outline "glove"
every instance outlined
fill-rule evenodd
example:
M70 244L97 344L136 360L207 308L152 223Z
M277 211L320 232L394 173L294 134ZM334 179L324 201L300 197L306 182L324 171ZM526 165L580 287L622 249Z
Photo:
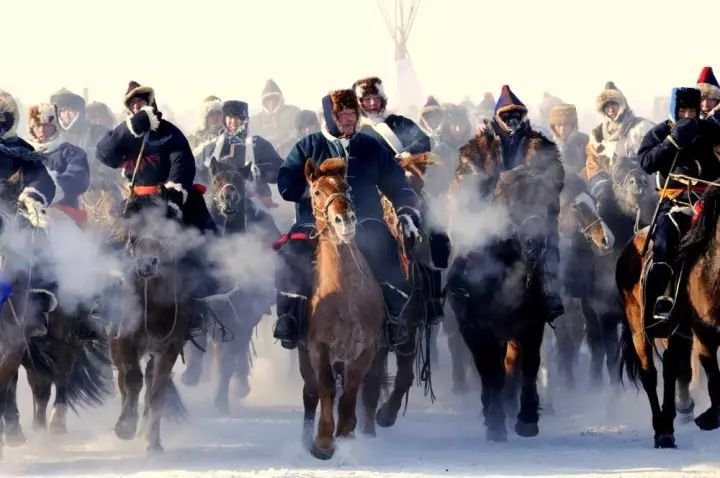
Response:
M671 142L679 149L683 149L689 146L697 135L699 126L699 122L694 119L685 118L678 121L671 132Z
M399 226L407 245L411 248L418 242L421 240L420 225L420 219L417 211L409 207L402 207L397 210L398 220Z
M168 218L173 219L182 220L183 215L182 213L182 209L184 202L183 192L176 189L169 188L165 188L164 191L164 197L167 203L168 209Z
M47 226L47 216L45 206L43 203L26 194L21 194L18 200L25 212L25 216L33 227L45 229Z
M151 131L155 131L159 126L159 119L152 107L148 106L144 106L141 110L126 120L126 124L131 134L135 137L141 137Z

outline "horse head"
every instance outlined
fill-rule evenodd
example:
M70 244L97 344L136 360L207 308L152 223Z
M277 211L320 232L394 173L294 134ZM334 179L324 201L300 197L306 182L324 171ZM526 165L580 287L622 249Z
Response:
M305 166L305 176L309 185L311 202L316 223L316 227L320 235L327 234L333 242L348 243L354 238L356 229L356 217L353 204L350 195L350 188L346 181L347 163L343 158L332 158L323 161L318 167L312 159L307 160Z
M250 169L252 165L247 165L242 168L236 168L229 164L217 161L213 157L210 162L209 168L212 198L214 206L221 215L227 218L234 216L244 211L246 192L245 184L251 173Z
M614 236L607 225L600 216L594 201L587 191L584 182L577 176L569 175L565 181L565 186L560 197L561 204L560 221L561 230L566 230L568 235L575 234L582 234L588 242L592 244L594 249L598 254L603 255L610 253L614 246Z
M534 267L541 260L547 247L547 222L548 206L551 200L551 191L531 169L521 166L501 173L494 191L494 202L504 205L507 209L510 221L514 227L514 236L517 241L524 256Z
M477 135L459 150L459 161L455 176L455 180L459 182L466 176L473 176L477 177L479 190L481 197L486 197L492 194L503 167L501 140L489 131L482 134Z
M611 173L615 198L619 207L624 215L632 217L636 216L641 209L648 195L652 193L648 174L642 169L636 160L629 158L618 159L612 164Z

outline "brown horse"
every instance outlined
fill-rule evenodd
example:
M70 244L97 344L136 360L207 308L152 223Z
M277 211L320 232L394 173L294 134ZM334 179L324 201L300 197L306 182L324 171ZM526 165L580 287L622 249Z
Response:
M188 287L180 269L180 252L176 232L170 232L165 238L161 232L146 230L147 222L131 220L125 232L126 251L134 261L134 270L125 287L123 304L127 304L123 311L123 316L116 335L111 344L112 359L118 371L118 386L121 396L121 414L115 426L115 433L120 439L129 440L134 438L137 427L139 394L143 385L143 375L140 365L141 358L147 354L151 357L145 368L145 404L144 413L149 453L162 451L160 436L160 424L162 416L183 416L185 411L171 375L175 362L182 351L193 307L189 294L185 293ZM167 209L165 202L159 199L148 197L152 208ZM169 223L163 230L172 229L173 223ZM132 212L136 205L127 208ZM138 214L133 219L141 219Z
M305 175L310 187L310 195L318 233L316 276L316 287L309 306L307 340L298 347L301 372L304 380L303 397L305 410L304 437L312 455L320 459L330 459L334 452L334 434L339 438L352 438L357 422L355 411L358 390L372 367L381 335L385 312L383 298L380 286L355 242L356 219L346 180L347 163L341 157L324 160L318 167L310 158L306 162ZM364 389L365 421L364 432L373 434L376 404L369 399L367 383ZM336 389L336 374L341 363L342 369L343 392L339 400L337 427L335 423L333 405ZM312 434L318 401L320 401L321 413L317 433L312 445L308 443Z
M620 343L620 358L630 380L635 383L639 379L649 399L652 416L655 448L676 448L673 424L677 410L684 414L691 414L694 406L689 390L692 373L690 360L692 344L690 325L690 313L682 290L679 295L673 313L673 320L677 320L677 327L668 334L659 334L665 337L665 350L662 355L663 373L663 402L661 407L657 392L657 372L653 357L654 350L651 335L654 331L645 323L644 310L644 289L643 274L651 259L651 253L642 254L643 246L648 233L648 227L640 230L622 252L617 262L616 281L624 305L623 330ZM693 267L694 274L693 285L700 287L697 275L703 268ZM697 301L698 297L697 292L691 292ZM700 306L699 301L694 307ZM714 354L712 360L716 361Z

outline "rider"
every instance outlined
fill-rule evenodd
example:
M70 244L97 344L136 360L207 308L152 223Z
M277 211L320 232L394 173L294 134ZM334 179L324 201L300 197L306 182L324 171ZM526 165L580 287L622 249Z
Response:
M359 124L361 133L367 134L375 138L399 161L410 156L430 152L432 147L430 137L413 121L403 116L392 114L386 114L387 99L381 79L377 77L368 77L356 81L352 86L359 101L361 118ZM428 221L424 221L430 234L431 255L434 267L423 267L430 281L430 295L427 305L428 319L432 321L443 316L442 297L442 280L440 268L446 268L449 254L449 240L446 234L440 230L444 226ZM423 206L423 213L427 212Z
M419 214L417 210L417 198L399 165L380 143L367 135L356 134L359 112L357 98L353 90L336 90L322 99L324 121L321 132L310 134L297 143L280 168L278 179L279 190L283 198L296 203L296 220L285 243L277 243L282 263L276 272L277 304L278 319L273 333L285 348L294 348L304 329L309 298L313 291L313 279L314 245L309 241L315 224L308 194L308 187L304 174L304 164L309 158L318 163L333 157L345 157L348 163L348 179L358 221L357 243L380 282L389 316L391 345L398 345L408 340L408 333L401 312L408 299L408 286L401 268L397 245L384 221L380 193L385 194L396 208L400 223L411 241L416 239L419 228Z
M163 118L157 107L153 88L131 81L125 96L125 104L128 114L127 119L103 137L97 145L97 157L99 161L113 169L122 168L127 179L133 183L132 197L163 196L169 208L184 225L195 227L204 233L217 231L207 208L201 188L194 187L195 163L188 141L177 127ZM199 251L191 250L184 259L184 265L188 267L188 273L200 278L193 281L192 297L200 298L215 294L218 287L216 281L202 265ZM136 160L141 163L136 167Z
M29 129L36 151L42 152L49 173L55 183L55 195L53 206L63 211L81 227L86 221L88 215L80 209L79 198L88 188L90 180L90 173L86 154L84 150L65 141L59 135L58 117L56 107L51 104L44 103L30 107L28 115Z
M652 129L643 139L638 155L641 166L649 175L658 171L660 183L664 184L668 174L672 173L712 181L720 177L720 164L713 150L720 142L720 126L711 121L700 119L701 91L695 88L675 88L671 93L670 118ZM666 190L662 191L661 201L653 232L652 263L647 273L645 288L645 303L654 306L645 308L651 316L645 316L646 322L668 319L674 304L674 294L669 290L672 285L675 269L678 265L675 260L681 239L690 225L694 204L704 188L703 184L692 184L687 181L670 179Z
M55 186L39 155L34 154L32 146L17 136L16 131L19 120L19 114L17 104L12 96L7 92L0 90L0 180L7 180L20 172L21 188L17 200L31 226L37 229L44 229L47 225L46 207L53 201L55 194ZM32 319L25 323L28 335L44 335L47 329L36 320L46 319L46 315L57 307L58 301L55 293L57 285L48 275L48 266L35 259L31 274L29 297L31 302L39 313L39 318L31 314ZM36 235L37 239L43 235Z
M700 119L712 119L717 122L720 122L720 85L715 77L712 67L706 65L702 70L697 81L697 87L701 92Z
M551 131L553 140L558 146L561 152L566 173L576 174L584 179L585 175L584 171L586 162L586 151L589 140L588 136L578 130L578 119L576 107L571 104L561 104L553 107L549 113L549 128Z
M212 157L221 162L228 162L238 169L242 168L249 164L252 173L248 179L252 184L252 195L256 196L265 207L273 207L272 196L268 183L275 183L277 179L277 172L283 160L278 154L272 144L260 136L248 135L248 106L246 102L234 100L224 101L221 110L223 125L223 131L213 142L205 146L196 158L196 162L199 166L200 180L208 181L208 168Z

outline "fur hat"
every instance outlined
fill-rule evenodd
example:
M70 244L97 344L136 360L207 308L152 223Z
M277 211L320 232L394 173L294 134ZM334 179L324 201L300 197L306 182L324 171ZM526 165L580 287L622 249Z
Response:
M508 85L503 85L501 93L495 106L495 114L497 118L503 113L515 110L520 111L525 114L527 114L527 108L512 91Z
M551 110L556 106L564 104L564 102L558 97L554 96L548 92L545 92L542 100L539 106L539 111L540 115L543 120L549 120Z
M211 112L216 111L220 112L222 109L222 103L221 99L215 96L207 96L203 101L204 118L208 116Z
M702 69L697 81L697 87L701 92L702 97L706 97L712 99L720 100L720 85L715 77L712 67L707 66Z
M440 112L444 111L434 96L429 96L426 102L421 111L421 115L423 116L430 113L435 112Z
M368 95L378 95L382 100L382 109L384 110L387 104L387 97L384 91L382 80L377 77L368 77L357 80L353 85L352 88L358 101Z
M32 127L47 124L57 125L57 109L55 105L47 103L42 103L40 104L31 106L28 110L28 124L32 134Z
M336 90L332 91L322 99L323 115L324 120L329 132L334 136L338 136L339 132L337 127L336 120L338 113L346 109L352 109L359 115L359 108L357 96L353 90L345 89L343 90Z
M246 119L249 118L248 109L248 105L246 102L235 100L227 100L222 105L222 113L224 117L237 117Z
M0 90L0 139L6 139L15 136L18 124L19 116L18 106L14 98L8 93L6 91Z
M282 92L279 87L273 79L268 79L262 91L261 99L263 103L267 97L274 96L283 96Z
M680 87L676 88L673 88L670 98L670 109L669 114L672 121L677 121L679 109L684 108L694 108L698 113L700 112L701 94L701 90L696 88L688 87Z
M549 125L552 127L561 124L570 124L577 127L578 121L577 111L575 106L570 104L561 104L551 108L549 115Z
M67 108L84 114L86 104L84 98L76 94L65 88L61 88L50 97L50 103L56 106L58 110Z
M307 110L301 110L297 115L295 119L295 127L298 132L300 132L305 128L310 127L319 129L319 123L318 118L315 112Z
M604 115L604 110L607 103L613 102L618 104L620 110L617 117L619 119L627 108L627 100L623 94L612 81L608 81L603 90L597 98L596 103L597 111Z
M137 97L142 98L146 101L148 105L156 107L155 94L153 88L148 86L142 86L138 83L134 81L130 81L124 98L124 105L129 109L128 105L132 99Z

